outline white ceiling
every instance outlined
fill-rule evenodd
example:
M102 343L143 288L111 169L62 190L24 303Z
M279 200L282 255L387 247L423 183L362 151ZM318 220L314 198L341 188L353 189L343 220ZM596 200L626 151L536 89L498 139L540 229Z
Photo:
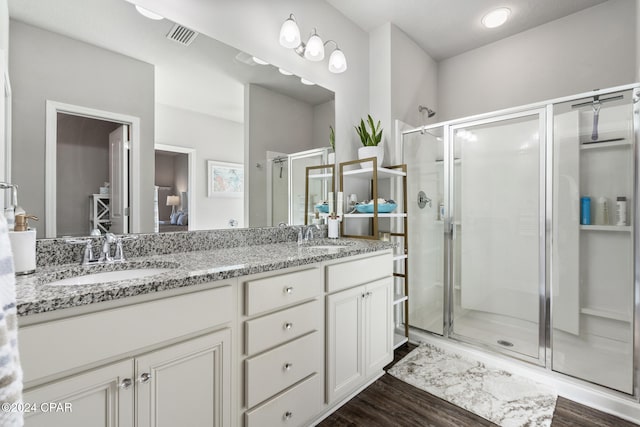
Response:
M294 76L283 76L273 66L248 65L235 59L239 50L200 34L188 48L164 37L175 24L167 20L154 21L141 16L130 3L120 0L9 0L9 10L11 18L117 52L155 65L156 102L239 122L244 122L244 83L255 83L314 105L333 99L333 93L321 87L304 85Z
M368 32L388 22L392 23L402 30L436 61L442 60L510 36L579 11L608 0L325 0L363 29ZM485 13L499 7L508 7L511 11L511 17L503 26L493 29L486 29L481 24L481 18Z

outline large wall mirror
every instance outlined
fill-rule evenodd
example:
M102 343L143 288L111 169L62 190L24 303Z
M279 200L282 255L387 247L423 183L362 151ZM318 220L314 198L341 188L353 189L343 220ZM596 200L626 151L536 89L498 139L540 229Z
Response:
M40 218L38 237L87 235L93 228L120 233L268 226L287 221L277 215L267 214L268 209L276 210L284 200L273 189L275 179L301 179L280 172L284 157L318 149L320 161L326 161L329 145L329 126L334 124L334 93L322 87L303 84L301 79L244 52L169 21L148 19L136 11L134 5L123 0L9 0L10 24L9 72L12 85L12 181L20 186L20 205ZM104 218L105 209L111 216Z

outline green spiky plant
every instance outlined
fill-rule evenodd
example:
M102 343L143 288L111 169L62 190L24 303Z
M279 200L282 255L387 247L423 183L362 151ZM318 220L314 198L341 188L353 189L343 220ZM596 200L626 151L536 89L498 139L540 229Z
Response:
M367 122L361 119L361 122L359 126L354 126L359 136L363 146L377 146L381 142L382 136L382 130L380 120L375 125L374 121L369 114L367 117ZM367 124L369 125L369 129L367 129Z
M331 147L334 151L335 153L335 131L333 127L333 126L330 125L329 128L330 128L329 139L330 145Z

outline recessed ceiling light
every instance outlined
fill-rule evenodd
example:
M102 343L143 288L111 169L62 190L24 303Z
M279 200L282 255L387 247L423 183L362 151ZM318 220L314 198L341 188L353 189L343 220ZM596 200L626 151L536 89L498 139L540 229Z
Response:
M306 85L314 85L316 84L304 78L301 78L301 82Z
M500 26L504 24L507 20L511 13L510 9L506 8L498 8L484 15L481 21L484 26L488 28L495 28Z
M269 65L269 63L261 59L254 56L252 58L254 62L260 65Z
M294 74L284 69L280 68L277 70L282 74L286 76L290 76Z
M135 5L136 10L142 15L150 19L155 20L160 20L164 19L164 17L160 15L150 11L149 10L137 5Z

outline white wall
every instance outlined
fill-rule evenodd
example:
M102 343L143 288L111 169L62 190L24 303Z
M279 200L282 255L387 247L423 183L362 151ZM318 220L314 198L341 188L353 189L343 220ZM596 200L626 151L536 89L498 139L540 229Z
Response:
M191 224L193 229L203 229L228 228L229 219L237 219L241 228L243 225L243 198L209 198L207 184L207 160L214 160L237 163L243 163L244 159L243 132L243 125L236 122L156 103L156 143L192 148L196 149L196 169L195 173L196 189L190 191L195 203L195 222Z
M439 120L451 119L544 100L633 82L636 77L636 0L610 0L601 4L491 44L442 61L438 65L439 85L438 98Z
M24 209L40 218L37 228L39 237L43 237L47 219L45 215L45 102L49 100L140 117L141 157L141 189L143 198L140 202L141 220L141 232L153 232L154 106L154 69L152 65L82 42L12 20L10 24L11 47L9 67L13 92L12 109L12 181L20 186L20 204Z
M337 161L343 161L355 158L357 147L357 137L352 126L368 112L369 98L368 90L369 70L368 34L324 1L272 0L246 0L234 2L226 0L183 0L179 2L172 0L134 0L134 2L195 30L291 71L295 74L315 82L335 92L335 102ZM314 63L301 58L292 51L279 45L278 40L280 26L290 13L294 13L303 34L308 34L315 26L322 38L335 40L347 57L348 70L341 74L332 74L327 70L328 62Z
M313 106L257 85L250 84L245 87L245 148L245 179L248 179L248 187L249 191L245 215L248 219L248 225L261 227L267 224L266 196L267 192L267 182L266 151L272 151L290 154L314 148L313 143L313 124L314 110Z
M423 117L418 111L418 105L425 105L437 110L437 63L403 32L393 24L387 23L370 32L370 107L373 118L381 121L384 130L383 137L385 144L385 164L396 164L402 160L395 158L395 120L397 119L415 126L423 124Z
M7 0L0 0L0 49L4 50L5 56L5 60L9 59L8 58L9 40L9 13Z

